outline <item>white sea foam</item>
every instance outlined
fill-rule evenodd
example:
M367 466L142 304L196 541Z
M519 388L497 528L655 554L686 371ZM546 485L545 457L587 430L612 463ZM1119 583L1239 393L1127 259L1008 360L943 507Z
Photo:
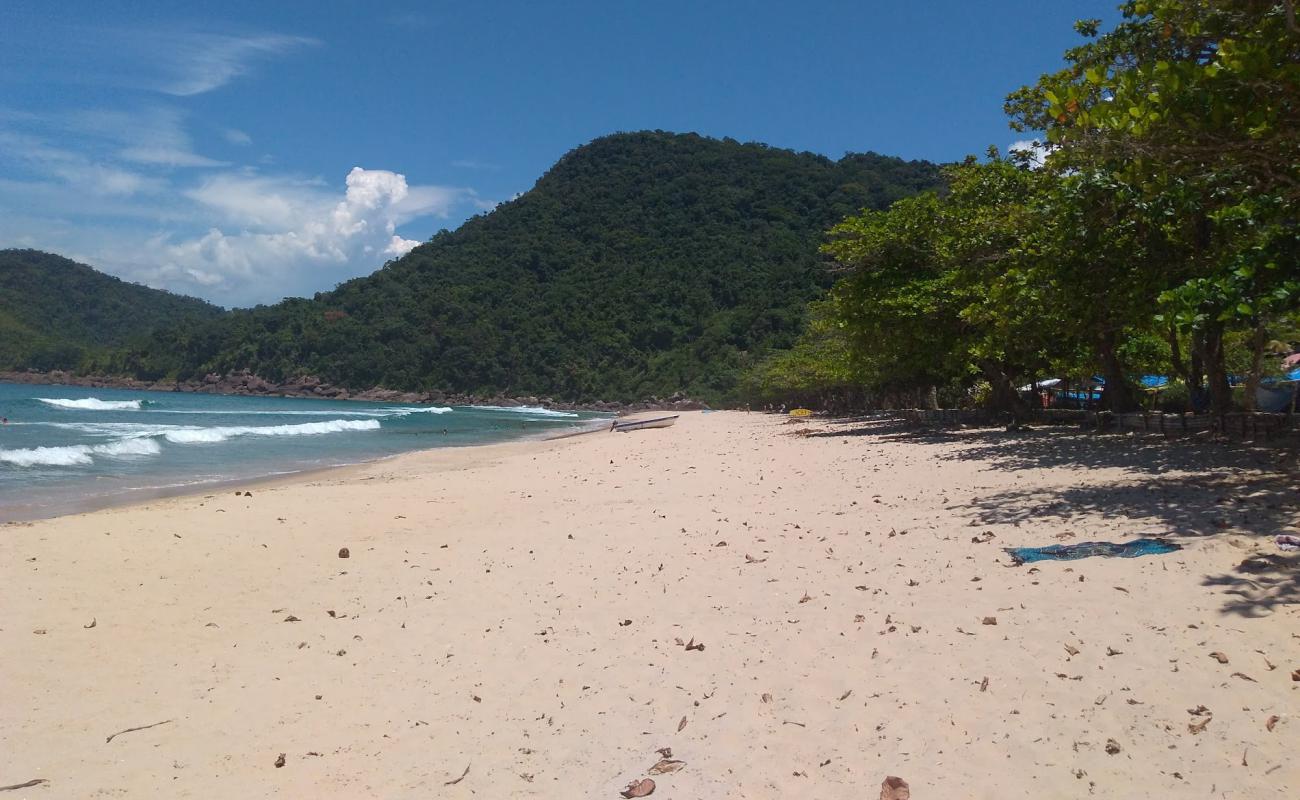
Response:
M485 410L510 412L530 414L535 416L572 418L580 416L576 413L561 411L539 407L522 406L516 407L486 406L474 406L474 408Z
M0 463L22 467L45 466L90 466L99 456L114 458L157 455L161 453L160 439L180 445L216 443L243 436L298 436L374 430L381 428L378 420L337 420L289 425L201 427L166 425L150 425L127 423L72 424L52 423L52 425L94 435L115 435L121 437L106 443L0 450Z
M450 412L454 409L448 407L411 407L397 408L381 412L381 416L393 416L402 417L417 413L426 413L438 415Z
M93 463L95 454L110 457L143 456L157 455L161 452L159 444L154 439L124 439L101 445L76 445L56 447L41 447L25 449L0 450L0 463L6 463L21 467L46 466L85 466Z
M142 400L106 401L95 398L77 399L51 398L35 398L41 402L54 407L72 410L92 410L97 411L120 410L140 410L142 406Z
M353 431L376 430L380 428L379 420L332 420L323 422L270 426L225 426L201 428L191 427L171 427L158 433L169 442L180 444L215 443L242 436L288 436L317 435Z

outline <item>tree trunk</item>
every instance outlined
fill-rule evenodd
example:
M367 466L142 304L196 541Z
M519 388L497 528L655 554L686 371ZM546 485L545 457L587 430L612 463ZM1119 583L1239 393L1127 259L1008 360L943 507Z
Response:
M1204 330L1198 328L1192 331L1190 341L1190 368L1188 385L1189 391L1188 399L1190 411L1196 411L1197 400L1203 396L1205 380L1206 346Z
M932 410L936 410L939 408L938 393L938 388L934 384L928 387L925 393L925 408Z
M1256 394L1261 382L1264 350L1268 341L1266 327L1262 319L1255 327L1251 341L1251 367L1246 386L1245 409L1251 412L1255 411L1257 399Z
M1170 349L1170 360L1176 375L1181 378L1190 389L1193 383L1191 376L1191 369L1183 360L1178 336L1178 332L1174 322L1170 321L1166 333Z
M1231 408L1231 391L1228 381L1224 357L1223 328L1219 322L1206 327L1204 334L1204 349L1205 367L1208 379L1212 414L1221 419Z
M982 372L990 384L992 409L997 412L1009 414L1013 425L1018 423L1023 411L1023 404L1010 379L999 363L989 360L984 360L979 363Z
M1124 369L1117 352L1114 332L1108 331L1099 336L1099 354L1101 358L1104 378L1106 382L1105 391L1106 406L1111 412L1120 413L1135 410L1136 403L1125 380Z

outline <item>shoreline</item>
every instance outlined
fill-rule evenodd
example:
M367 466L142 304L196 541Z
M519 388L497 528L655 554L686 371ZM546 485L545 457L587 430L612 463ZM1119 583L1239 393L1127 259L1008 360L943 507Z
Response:
M334 474L341 478L351 471L413 455L467 449L473 449L551 441L581 436L606 430L603 420L598 427L593 422L584 429L553 435L543 432L524 435L504 441L421 448L379 456L354 462L284 471L265 475L196 482L174 486L128 488L113 495L97 495L46 506L43 510L11 515L8 508L0 505L0 527L95 513L107 510L140 507L161 500L195 497L223 491L246 491L256 488L268 489L308 482L319 476Z
M850 797L900 775L919 797L1204 797L1211 784L1246 798L1289 798L1300 778L1291 742L1300 723L1300 597L1295 588L1296 555L1278 551L1270 535L1300 526L1294 479L1266 469L1251 452L1204 443L1131 440L1053 430L916 432L886 420L787 422L767 414L687 414L671 429L420 451L271 485L248 496L196 495L0 528L0 580L8 590L0 646L19 657L0 660L0 685L13 700L0 718L0 784L44 779L55 796L358 798L615 797L630 781L652 777L664 797ZM1002 548L1126 540L1163 535L1183 548L1164 555L1014 565ZM656 773L663 748L680 764Z
M36 386L53 386L167 393L206 394L245 397L272 397L405 404L514 407L537 406L549 409L623 414L644 411L680 411L709 409L708 405L680 395L665 400L650 398L637 402L598 401L584 402L559 401L545 396L478 395L453 392L409 392L376 386L365 390L353 390L328 384L309 376L287 383L275 383L246 372L233 372L223 376L211 374L202 381L147 381L117 376L81 375L56 369L52 372L0 371L0 383Z

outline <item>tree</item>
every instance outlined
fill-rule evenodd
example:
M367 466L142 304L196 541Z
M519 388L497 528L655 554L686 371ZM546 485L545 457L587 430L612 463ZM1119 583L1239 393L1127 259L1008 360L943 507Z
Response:
M1225 412L1230 402L1224 352L1224 335L1230 328L1259 328L1270 315L1295 309L1300 298L1296 267L1300 244L1294 210L1300 198L1300 36L1292 0L1131 0L1120 7L1125 20L1114 30L1099 36L1096 21L1081 22L1077 28L1092 41L1065 54L1070 66L1012 94L1006 107L1020 130L1043 130L1055 149L1048 166L1061 171L1089 169L1108 174L1161 208L1161 217L1142 210L1148 223L1162 225L1168 238L1180 241L1162 265L1171 281L1161 296L1166 321L1190 334L1194 359L1208 374L1213 410Z

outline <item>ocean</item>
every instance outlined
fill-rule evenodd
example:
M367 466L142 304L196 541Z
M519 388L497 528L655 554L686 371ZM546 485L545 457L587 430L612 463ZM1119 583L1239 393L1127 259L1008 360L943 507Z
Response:
M474 445L559 434L600 424L611 415L527 407L437 407L351 401L252 397L28 385L0 383L0 455L0 522L39 518L230 483L363 462L413 450Z

